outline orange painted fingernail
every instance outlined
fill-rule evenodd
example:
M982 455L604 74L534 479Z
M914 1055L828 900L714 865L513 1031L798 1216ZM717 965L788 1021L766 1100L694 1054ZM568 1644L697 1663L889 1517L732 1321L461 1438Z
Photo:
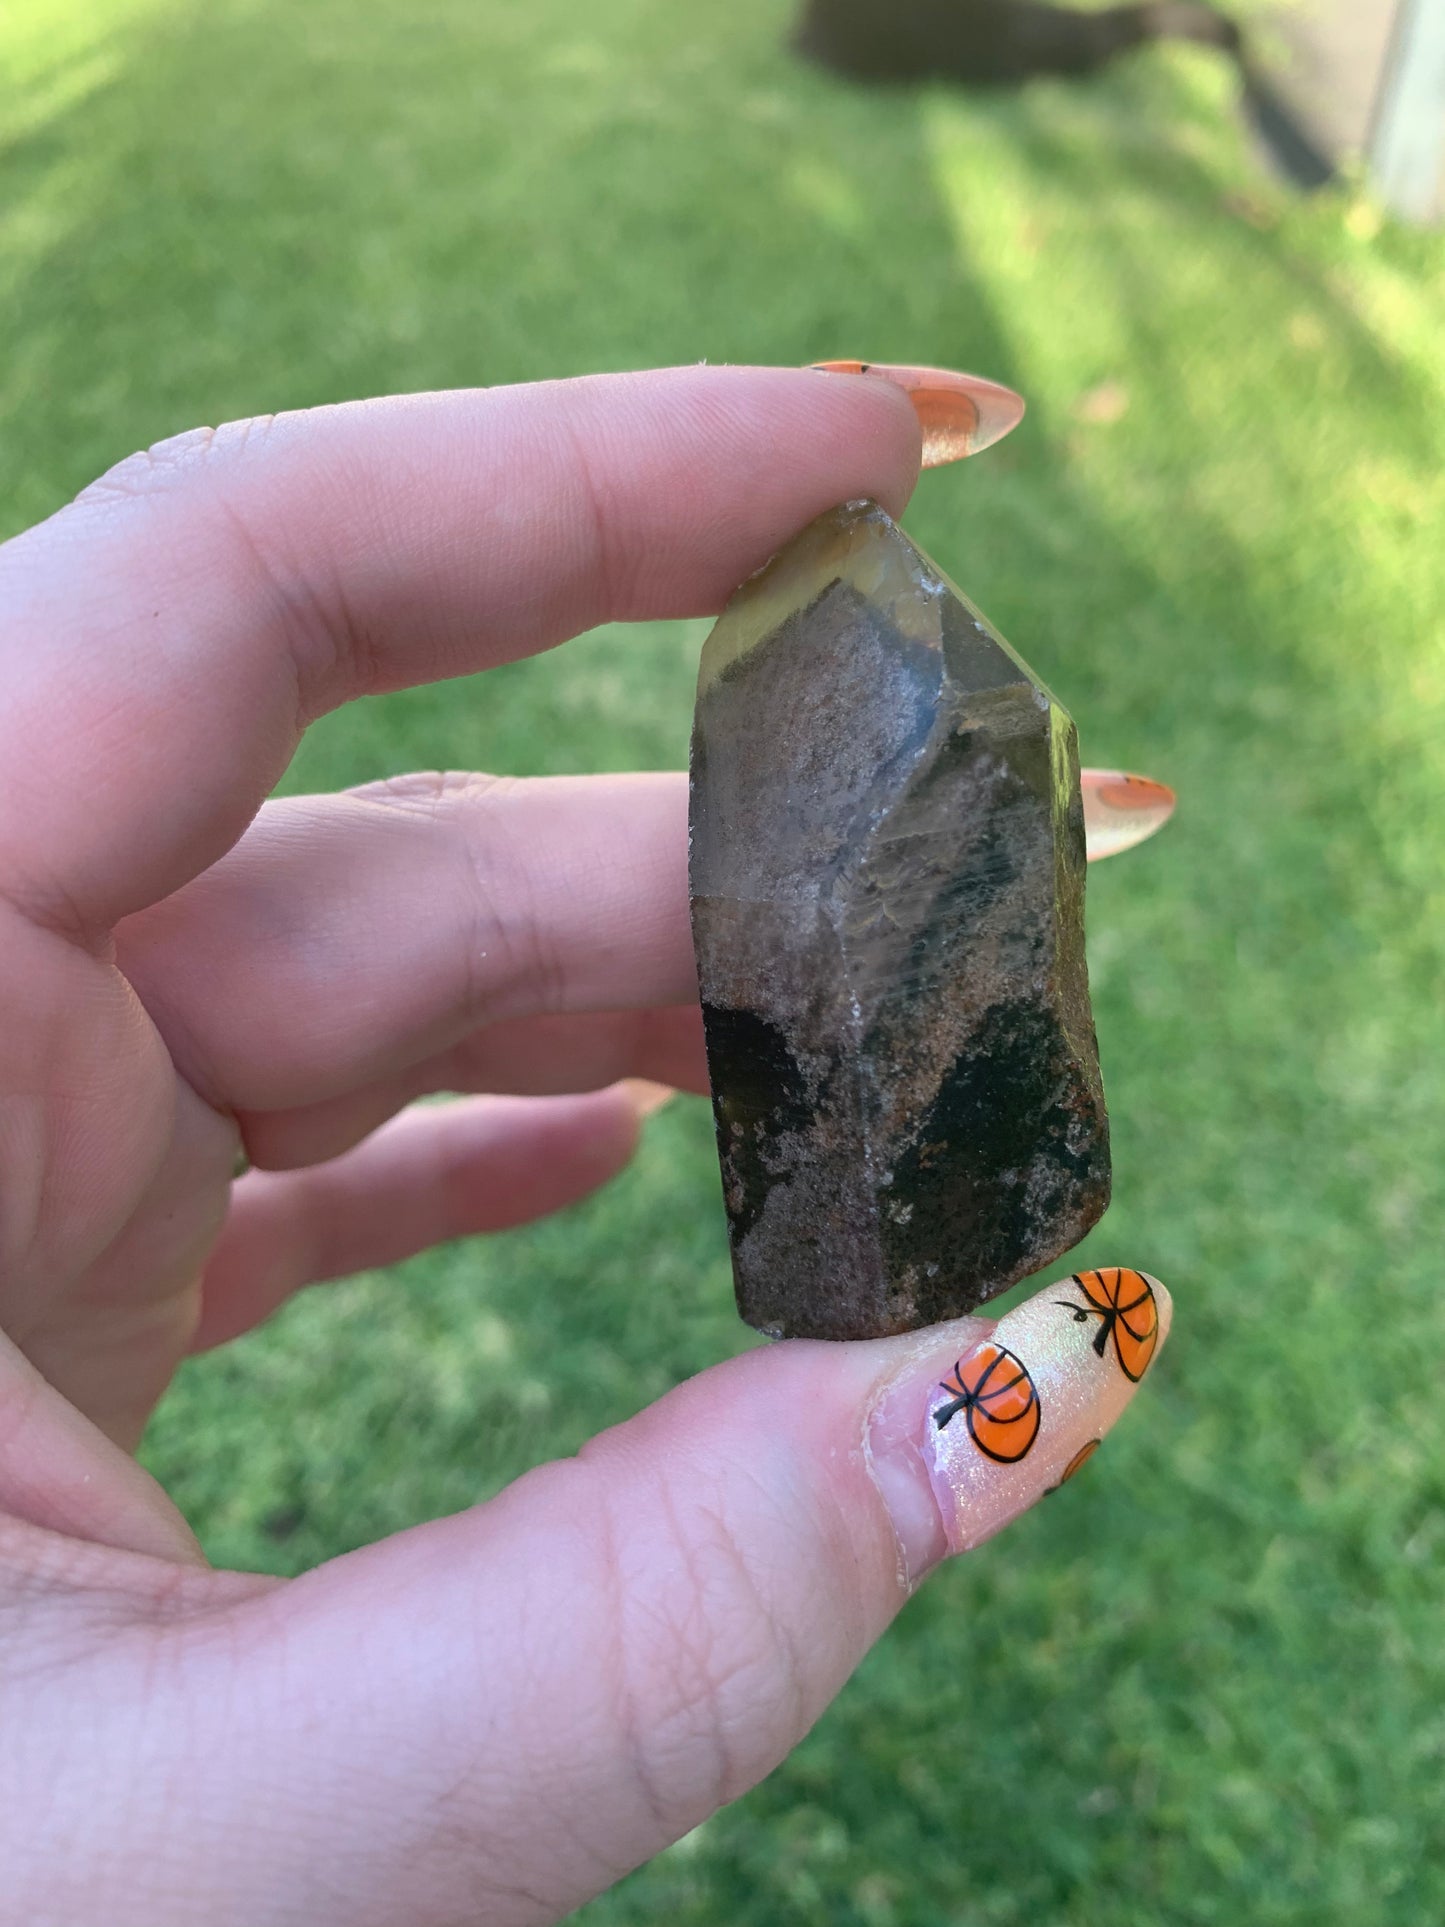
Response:
M945 465L988 448L1016 427L1026 410L1022 397L1008 387L976 375L944 369L840 360L810 364L817 371L878 377L893 383L908 393L923 432L922 467L929 468Z
M620 1087L626 1091L636 1110L639 1117L644 1119L660 1110L678 1094L675 1088L654 1081L634 1078L620 1080Z
M1160 829L1172 814L1177 800L1171 788L1153 779L1128 773L1084 768L1080 773L1088 860L1094 862L1134 847Z

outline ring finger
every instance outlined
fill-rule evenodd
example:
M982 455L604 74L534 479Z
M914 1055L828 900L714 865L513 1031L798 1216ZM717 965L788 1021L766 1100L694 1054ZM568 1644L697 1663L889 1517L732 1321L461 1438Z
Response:
M695 1003L656 1009L523 1018L476 1030L452 1047L405 1070L314 1105L279 1111L239 1113L238 1119L248 1160L257 1170L286 1171L340 1156L418 1098L440 1093L551 1097L596 1092L628 1078L700 1093L708 1088L700 1007Z

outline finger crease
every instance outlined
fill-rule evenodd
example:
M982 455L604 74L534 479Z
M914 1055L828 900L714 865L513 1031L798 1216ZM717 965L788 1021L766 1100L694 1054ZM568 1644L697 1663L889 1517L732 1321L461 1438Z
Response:
M575 423L563 417L576 471L581 483L589 521L592 564L583 576L601 584L602 606L600 613L592 616L591 621L617 619L624 606L617 574L615 546L609 535L609 520L603 508L603 496L595 476L585 435Z

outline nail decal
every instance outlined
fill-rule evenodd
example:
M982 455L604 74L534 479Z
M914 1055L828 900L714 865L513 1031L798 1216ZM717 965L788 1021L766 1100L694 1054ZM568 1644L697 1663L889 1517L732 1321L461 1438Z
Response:
M1068 1463L1056 1483L1046 1489L1046 1496L1058 1490L1081 1469L1099 1448L1102 1441L1096 1438L1086 1442Z
M981 1543L1046 1494L1077 1474L1125 1408L1167 1336L1172 1310L1168 1294L1156 1279L1128 1267L1085 1271L1041 1291L1004 1316L991 1335L962 1356L928 1394L921 1449L951 1551L963 1551Z
M932 1411L933 1424L942 1431L961 1411L966 1414L967 1429L980 1450L999 1463L1013 1463L1024 1457L1032 1445L1039 1427L1039 1401L1027 1368L1012 1352L988 1342L955 1364L954 1370L940 1385L949 1400Z
M1095 1316L1101 1321L1092 1342L1095 1353L1104 1358L1111 1338L1118 1363L1127 1376L1137 1384L1150 1363L1158 1341L1159 1329L1157 1305L1150 1283L1143 1273L1125 1268L1115 1267L1076 1274L1068 1281L1082 1293L1082 1305L1069 1298L1055 1301L1083 1325Z
M874 376L891 382L908 393L923 432L922 466L931 469L983 451L1016 427L1026 411L1023 399L1014 390L981 376L945 369L841 360L810 364L819 372Z
M1147 777L1123 772L1086 768L1080 772L1088 860L1097 861L1131 848L1156 833L1170 819L1176 804L1175 793L1167 785Z

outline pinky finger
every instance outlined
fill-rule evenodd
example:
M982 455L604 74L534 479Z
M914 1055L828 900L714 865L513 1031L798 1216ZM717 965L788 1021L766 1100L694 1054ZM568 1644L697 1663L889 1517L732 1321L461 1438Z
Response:
M584 1094L555 1097L482 1097L408 1109L349 1152L324 1164L285 1172L249 1171L234 1187L229 1215L206 1272L201 1320L191 1349L199 1351L226 1342L264 1320L295 1292L313 1283L395 1263L439 1242L512 1227L552 1213L592 1192L626 1167L637 1145L641 1120L661 1100L662 1087L629 1081Z

